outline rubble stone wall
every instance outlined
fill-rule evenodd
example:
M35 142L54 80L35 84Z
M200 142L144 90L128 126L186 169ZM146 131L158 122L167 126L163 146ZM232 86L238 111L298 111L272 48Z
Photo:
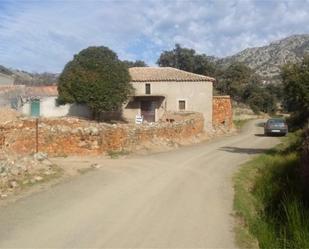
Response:
M214 96L213 99L213 127L224 126L229 129L233 128L233 117L232 106L230 96Z
M93 122L72 118L40 119L38 129L38 147L40 152L44 152L51 156L80 155L97 155L112 151L134 151L144 144L154 142L165 140L176 143L183 140L195 137L203 132L204 124L203 114L195 113L188 116L183 120L171 123L165 122L139 125L127 124L110 124ZM28 118L5 123L0 125L0 149L3 149L24 155L30 154L35 152L36 144L36 124L35 119Z

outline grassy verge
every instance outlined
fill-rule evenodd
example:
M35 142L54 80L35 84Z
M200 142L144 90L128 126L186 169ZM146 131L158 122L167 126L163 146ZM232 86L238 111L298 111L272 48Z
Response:
M274 149L263 155L259 156L242 166L234 177L235 191L234 207L238 221L236 229L236 239L241 248L309 248L309 201L305 198L298 171L299 163L299 154L297 150L301 141L301 137L300 133L294 133L283 139L282 143Z
M112 159L116 159L122 156L125 156L130 154L130 152L125 150L120 150L122 151L107 151L108 156Z
M233 123L236 129L238 129L238 130L242 128L248 121L252 120L254 119L245 119L241 120L233 120Z

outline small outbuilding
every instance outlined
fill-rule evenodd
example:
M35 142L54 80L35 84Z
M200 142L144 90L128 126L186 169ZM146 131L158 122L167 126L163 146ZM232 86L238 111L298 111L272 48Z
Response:
M28 115L35 117L41 116L44 117L56 117L69 116L90 117L90 112L88 108L84 105L74 104L58 105L57 101L58 93L57 86L36 86L30 87L26 86L23 93L21 96L22 98L22 103L21 110L23 114Z

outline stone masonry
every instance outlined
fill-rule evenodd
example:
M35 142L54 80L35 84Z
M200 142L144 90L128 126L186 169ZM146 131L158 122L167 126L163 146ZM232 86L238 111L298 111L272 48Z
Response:
M232 106L230 96L214 96L213 99L213 127L216 128L220 126L224 126L225 128L230 129L233 127L233 117Z
M203 115L198 113L191 113L190 115L186 115L183 120L176 121L171 123L167 122L162 122L139 125L129 124L112 124L92 122L74 118L39 119L38 138L38 147L40 152L46 153L50 156L81 155L97 155L106 153L112 151L134 151L144 144L152 142L165 141L177 143L197 136L203 132L204 124ZM3 149L23 155L31 154L35 152L36 144L36 126L35 119L28 118L24 118L16 121L8 122L4 124L0 124L0 150Z

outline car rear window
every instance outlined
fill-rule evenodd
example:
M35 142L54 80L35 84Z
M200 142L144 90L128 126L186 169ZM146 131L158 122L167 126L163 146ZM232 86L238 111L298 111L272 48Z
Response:
M285 121L283 120L269 120L268 123L271 124L285 124Z

